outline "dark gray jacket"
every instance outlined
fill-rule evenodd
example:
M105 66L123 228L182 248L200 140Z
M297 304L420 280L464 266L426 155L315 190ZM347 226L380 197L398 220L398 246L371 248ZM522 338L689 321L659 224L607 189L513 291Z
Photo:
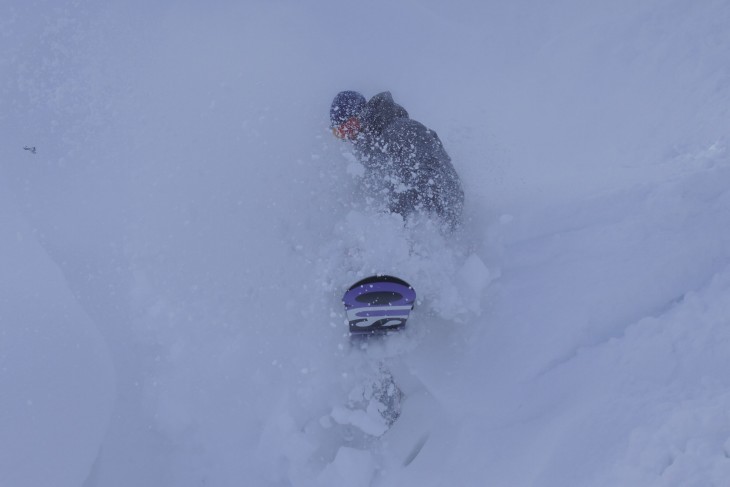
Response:
M366 169L366 182L369 190L386 201L389 209L406 217L414 211L424 211L436 214L453 229L460 223L464 197L459 178L437 134L420 123L409 118L406 110L394 102L389 92L383 92L370 99L359 116L362 128L355 142L356 153Z

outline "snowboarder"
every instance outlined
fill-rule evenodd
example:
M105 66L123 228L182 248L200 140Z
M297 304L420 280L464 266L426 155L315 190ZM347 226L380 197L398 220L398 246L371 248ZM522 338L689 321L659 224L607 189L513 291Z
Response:
M464 196L459 178L437 134L417 121L410 119L406 110L394 101L389 91L378 94L367 101L363 95L354 91L342 91L335 96L330 109L330 117L333 134L339 138L353 143L356 155L366 170L364 182L368 191L375 197L385 201L389 211L402 215L404 219L414 212L421 211L437 215L451 231L460 224Z

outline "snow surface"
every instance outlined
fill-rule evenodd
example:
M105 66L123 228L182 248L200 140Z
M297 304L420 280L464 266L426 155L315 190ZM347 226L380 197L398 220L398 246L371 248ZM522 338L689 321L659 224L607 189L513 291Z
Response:
M183 2L9 0L0 11L0 487L257 486L719 486L730 485L730 115L730 4L717 0L438 2L434 0ZM362 170L347 147L327 132L331 96L341 89L357 89L369 96L386 89L417 119L438 132L465 184L467 223L458 234L446 238L426 218L404 224L397 216L372 213L357 186ZM356 279L378 272L396 274L412 283L420 297L406 333L362 349L349 345L340 295ZM382 437L372 409L347 410L348 401L381 363L388 365L405 396L399 420Z

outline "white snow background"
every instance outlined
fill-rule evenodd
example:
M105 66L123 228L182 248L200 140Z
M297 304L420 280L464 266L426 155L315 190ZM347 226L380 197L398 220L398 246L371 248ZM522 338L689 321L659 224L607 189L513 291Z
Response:
M730 49L730 3L718 0L496 1L341 1L121 2L10 0L0 10L0 487L387 486L730 486ZM465 184L467 221L461 233L444 238L426 220L403 226L397 217L369 212L358 189L359 168L347 147L327 131L331 97L345 88L371 95L389 89L410 115L438 132ZM379 348L353 350L348 343L340 296L353 281L375 272L396 274L412 283L420 297L407 331ZM358 371L383 357L397 358L406 395L402 417L382 439L356 447L328 434L332 412L343 405Z

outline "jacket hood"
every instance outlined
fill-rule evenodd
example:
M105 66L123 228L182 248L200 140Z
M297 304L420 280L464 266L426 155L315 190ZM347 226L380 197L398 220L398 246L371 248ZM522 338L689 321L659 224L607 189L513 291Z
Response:
M395 103L390 92L386 91L373 96L366 104L359 117L363 125L364 129L375 135L381 134L384 128L397 118L408 118L408 113L403 107Z

